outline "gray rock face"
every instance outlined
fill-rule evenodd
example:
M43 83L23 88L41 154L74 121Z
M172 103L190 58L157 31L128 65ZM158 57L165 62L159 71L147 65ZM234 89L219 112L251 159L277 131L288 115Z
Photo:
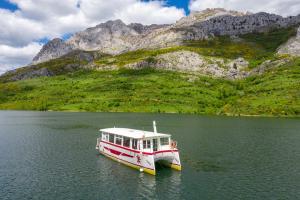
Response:
M180 27L185 27L190 26L196 23L206 21L210 19L215 17L227 15L234 16L242 16L252 14L250 13L244 13L235 11L227 10L226 10L222 8L216 8L212 9L208 8L208 9L201 11L194 11L189 14L191 15L182 18L175 23L174 26L175 27L179 28Z
M14 73L14 75L10 77L10 81L13 81L22 80L34 78L46 76L53 76L54 74L46 68L34 69L34 66L32 66L32 70L26 71L25 71L22 73Z
M300 22L300 15L294 17L290 17L284 18L278 15L270 14L261 12L263 13L259 13L250 15L238 16L234 16L228 15L215 17L203 22L196 23L189 28L186 32L185 39L194 40L204 39L210 36L218 36L229 35L229 36L246 34L253 32L264 32L269 30L273 28L283 28L299 24Z
M45 76L53 76L67 73L76 71L80 69L87 69L92 65L94 64L93 60L101 58L104 55L98 52L93 51L89 52L78 50L73 50L73 51L59 58L54 62L50 61L46 64L34 64L21 68L11 70L5 73L0 76L0 82L16 81L19 80L28 79Z
M161 69L174 71L189 72L221 78L233 79L237 79L245 77L248 73L244 70L248 67L249 63L245 60L243 58L239 58L234 60L226 60L219 58L205 57L193 52L187 51L178 51L176 52L168 53L160 55L151 59L129 64L124 67L132 69L138 69L147 67L151 67L157 69Z
M142 34L146 34L150 32L160 28L164 28L170 25L165 24L159 25L155 24L149 25L145 25L138 23L132 23L127 26L129 27L136 31L137 33Z
M278 51L278 54L289 54L295 56L300 56L300 27L299 27L297 32L297 36L293 38L292 38L285 44L280 47Z
M133 41L131 38L139 35L139 33L130 27L125 24L120 20L116 20L114 21L109 21L105 23L100 24L93 28L89 28L84 31L77 33L69 39L66 43L75 46L75 48L88 51L94 50L98 50L104 52L104 53L115 54L131 50L133 45Z
M62 40L58 38L55 38L43 46L43 47L40 51L33 59L32 64L35 64L49 60L57 58L70 52L75 48L71 45L66 43Z
M291 61L293 59L290 57L285 57L287 58L282 58L274 61L268 60L264 62L255 68L251 70L248 74L248 76L256 75L260 75L271 69L277 68Z
M33 63L46 61L63 55L75 49L83 50L87 51L94 50L109 54L119 54L125 52L139 49L154 48L162 48L181 44L185 40L197 40L222 35L227 35L231 36L255 32L262 32L274 28L293 26L300 23L300 15L293 17L284 18L277 15L265 13L249 14L251 13L242 13L234 11L227 11L223 9L209 9L199 12L195 12L174 24L168 25L154 25L146 26L135 23L127 25L120 20L110 21L100 24L96 26L77 33L65 42L59 39L55 39L45 45L36 57L34 58Z

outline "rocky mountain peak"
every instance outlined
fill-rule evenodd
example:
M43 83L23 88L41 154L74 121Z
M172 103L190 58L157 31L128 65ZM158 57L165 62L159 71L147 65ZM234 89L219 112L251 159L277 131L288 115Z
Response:
M140 23L132 23L127 26L131 28L134 30L138 33L141 34L145 34L156 29L164 28L169 26L168 24L164 24L158 25L159 24L144 25Z
M101 23L94 27L95 28L108 28L119 27L126 26L126 25L122 20L118 19L116 20L110 20L104 23Z
M44 49L47 48L53 48L58 47L64 44L64 41L62 39L58 38L55 38L51 40L46 44L44 45Z
M139 35L136 31L129 27L123 22L120 20L112 20L102 23L96 26L77 33L72 36L66 43L73 45L76 49L85 50L99 50L103 52L111 54L115 54L122 51L128 50L131 45L129 41L125 41L124 38L133 37Z
M247 13L231 10L227 10L223 8L207 8L207 9L199 11L195 11L191 12L190 16L194 16L199 18L198 19L206 20L211 18L214 17L225 15L238 16L243 16L252 13Z
M73 46L64 42L62 39L58 38L54 38L43 46L39 53L33 58L32 64L35 64L59 57L73 50Z
M218 16L228 15L233 16L242 16L250 14L251 13L245 13L236 11L228 10L221 8L210 8L200 11L192 11L189 16L184 17L177 21L175 25L177 27L186 26L190 26L197 22L200 22L205 21Z

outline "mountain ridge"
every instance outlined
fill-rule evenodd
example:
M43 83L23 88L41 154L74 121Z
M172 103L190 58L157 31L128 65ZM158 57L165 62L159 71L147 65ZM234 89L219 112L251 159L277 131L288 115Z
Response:
M56 39L47 43L33 60L32 64L35 64L47 61L51 59L57 58L70 52L77 49L85 51L102 51L100 52L114 55L130 51L141 49L149 49L169 47L179 45L186 40L196 40L207 39L212 37L228 35L230 36L241 35L254 32L263 32L273 28L284 28L300 24L300 15L283 18L279 15L264 13L263 12L254 14L246 13L240 13L236 11L227 11L224 9L207 9L203 11L191 13L190 15L181 19L174 24L166 25L153 25L131 24L127 25L120 20L108 21L82 31L76 33L66 41L61 41L58 45Z
M252 33L235 37L222 36L207 40L189 40L178 46L154 49L146 49L131 51L116 55L104 54L99 51L90 51L74 50L58 58L7 72L0 77L1 82L13 81L45 76L51 76L60 75L66 73L71 73L77 70L117 70L123 68L133 69L150 68L184 72L207 76L214 78L235 79L242 79L257 74L256 72L262 72L267 67L272 66L272 62L276 67L279 63L283 64L289 61L289 56L283 54L277 51L291 38L298 37L295 27L276 29L261 33Z

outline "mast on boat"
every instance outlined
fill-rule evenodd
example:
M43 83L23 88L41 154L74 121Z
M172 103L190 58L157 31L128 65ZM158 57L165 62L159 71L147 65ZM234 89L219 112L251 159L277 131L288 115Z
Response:
M156 123L157 122L153 121L153 127L154 133L157 133Z

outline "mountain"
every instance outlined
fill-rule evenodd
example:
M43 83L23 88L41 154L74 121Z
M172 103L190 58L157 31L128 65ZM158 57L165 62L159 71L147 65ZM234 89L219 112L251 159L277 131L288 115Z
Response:
M33 58L33 63L38 63L57 58L70 52L74 50L74 48L70 45L66 44L63 40L59 38L55 38L43 46L39 53Z
M265 13L258 13L254 14L229 11L222 9L209 9L199 12L192 12L189 17L184 17L174 24L166 25L155 25L145 26L141 24L131 24L127 25L120 20L110 21L100 24L96 26L74 34L71 38L66 41L55 39L46 44L33 60L33 64L35 64L59 57L68 53L74 50L93 51L100 51L107 54L118 54L139 49L162 48L173 46L180 45L187 40L197 40L206 39L211 37L229 35L229 36L240 35L255 32L263 32L275 28L283 28L293 26L300 23L300 15L297 16L284 18L277 15Z
M155 25L144 25L136 23L126 24L120 20L110 21L74 34L69 40L65 41L57 38L44 45L30 65L10 71L0 76L0 109L91 111L194 113L205 114L232 115L291 116L300 116L300 108L299 84L300 76L300 16L284 17L266 13L244 13L219 9L209 9L202 11L194 12L173 24Z

